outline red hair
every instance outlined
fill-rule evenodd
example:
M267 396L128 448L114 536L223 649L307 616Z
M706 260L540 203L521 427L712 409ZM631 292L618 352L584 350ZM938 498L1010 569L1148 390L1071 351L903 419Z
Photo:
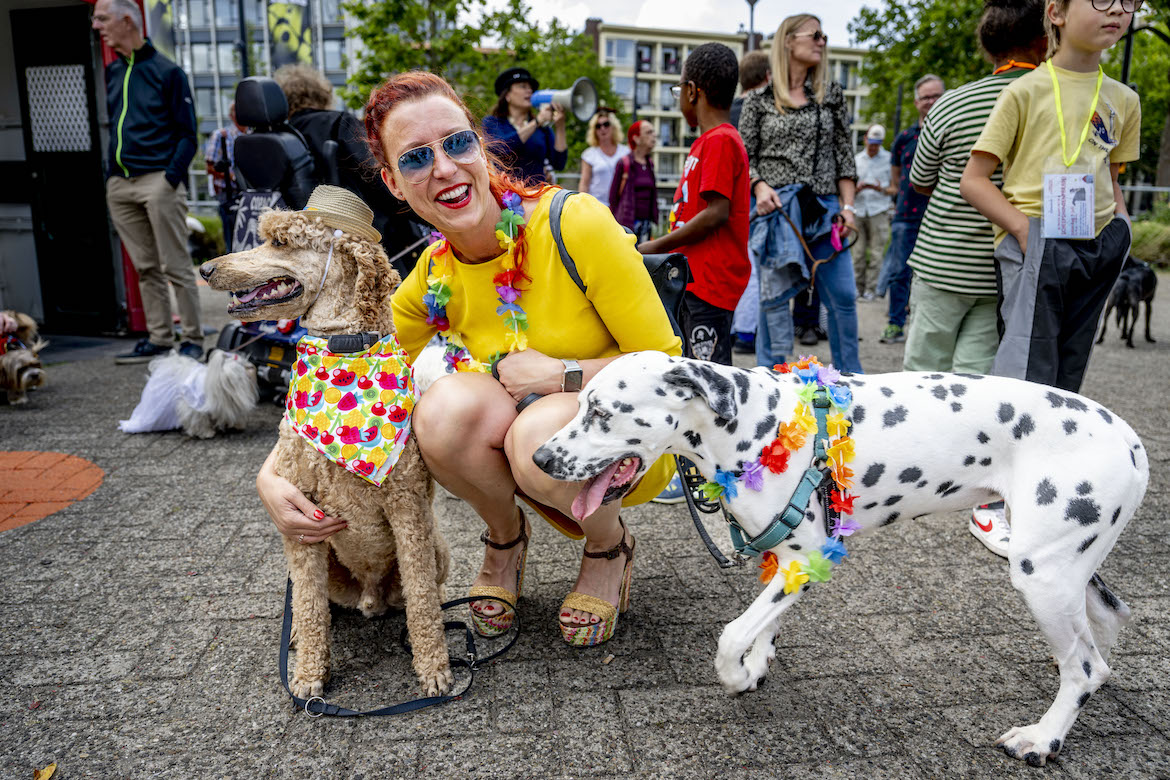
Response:
M632 123L627 132L627 136L628 144L631 150L635 148L637 139L640 135L644 127L650 124L648 120L640 120Z

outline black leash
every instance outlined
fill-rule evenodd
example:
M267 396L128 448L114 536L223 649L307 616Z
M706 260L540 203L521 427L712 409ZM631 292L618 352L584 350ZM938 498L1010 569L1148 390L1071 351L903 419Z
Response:
M706 514L712 514L718 511L723 511L725 521L730 522L721 503L695 500L694 494L706 480L702 476L695 465L685 457L675 456L678 473L683 484L683 490L687 505L696 529L697 533L720 568L725 569L743 566L747 560L744 556L736 555L735 560L729 560L712 540L699 515L700 511Z
M325 702L322 697L301 698L292 693L288 683L288 660L291 635L292 603L292 578L287 581L285 606L282 626L279 665L281 681L296 707L304 710L311 718L326 715L342 717L396 715L410 712L461 698L471 689L478 666L500 657L515 644L519 635L519 615L515 614L511 640L497 651L480 659L478 653L473 630L461 621L444 621L444 631L461 630L465 632L466 658L450 658L451 667L463 667L469 671L469 680L462 690L449 695L426 697L367 711L356 711ZM446 602L439 606L443 610L475 601L486 600L498 601L514 611L514 606L503 599L481 596L476 598L466 597ZM403 628L403 645L410 651L409 643L405 641L406 629Z

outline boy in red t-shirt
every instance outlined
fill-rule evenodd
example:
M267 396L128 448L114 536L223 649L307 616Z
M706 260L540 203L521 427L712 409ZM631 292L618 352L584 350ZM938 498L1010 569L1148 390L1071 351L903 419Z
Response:
M747 250L750 206L748 158L738 131L729 123L729 111L738 81L738 62L730 47L716 43L706 43L693 50L685 62L679 85L673 88L684 117L691 127L699 126L701 134L690 149L670 215L671 231L663 237L640 244L638 250L645 254L677 251L687 255L693 280L686 290L681 319L685 355L731 366L733 338L731 328L734 309L747 284L751 269Z

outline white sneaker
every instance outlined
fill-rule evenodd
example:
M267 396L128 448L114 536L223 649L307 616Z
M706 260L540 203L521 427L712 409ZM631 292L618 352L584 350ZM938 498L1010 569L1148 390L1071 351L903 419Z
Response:
M973 509L971 521L969 527L970 533L993 553L1003 558L1007 558L1011 531L1010 525L1006 517L1004 501L995 502L978 506Z

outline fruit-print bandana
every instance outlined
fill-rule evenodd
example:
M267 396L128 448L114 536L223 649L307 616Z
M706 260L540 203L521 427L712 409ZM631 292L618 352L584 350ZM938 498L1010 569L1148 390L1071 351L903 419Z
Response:
M305 335L297 344L298 356L291 375L285 417L301 437L327 458L363 479L380 486L395 466L410 435L411 414L416 400L412 369L406 353L393 334L389 334L362 353L331 353L327 347L327 339Z
M29 349L15 334L5 334L0 336L0 357L10 351Z

